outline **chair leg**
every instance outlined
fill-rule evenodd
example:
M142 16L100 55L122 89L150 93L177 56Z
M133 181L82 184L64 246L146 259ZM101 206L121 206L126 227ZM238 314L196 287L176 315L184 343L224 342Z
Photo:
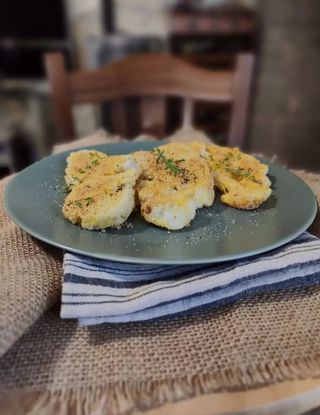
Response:
M228 141L228 145L244 148L246 144L247 125L249 108L250 95L251 91L250 88L252 84L251 80L253 75L254 57L252 54L242 54L238 56L236 64L236 70L233 88L233 100L231 120Z
M182 129L187 129L192 128L193 124L194 110L194 102L191 98L187 98L183 100L182 119Z

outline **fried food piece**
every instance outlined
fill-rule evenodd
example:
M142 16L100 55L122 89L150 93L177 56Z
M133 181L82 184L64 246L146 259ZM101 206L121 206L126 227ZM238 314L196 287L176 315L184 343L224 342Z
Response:
M196 210L204 206L211 206L214 200L213 174L205 157L200 157L200 151L205 151L205 146L200 146L181 143L171 143L157 148L150 152L139 152L133 153L133 157L143 171L137 185L137 192L141 213L145 220L158 226L173 230L181 229L189 225L196 214Z
M197 142L192 142L188 143L171 143L158 147L159 151L163 151L167 159L177 160L179 163L191 159L208 158L209 154L207 151L205 143ZM141 175L138 182L138 188L144 187L144 180L150 181L154 179L156 173L161 166L160 163L155 164L155 152L151 151L138 151L131 154L133 158L141 170ZM166 173L170 172L170 168Z
M222 192L221 201L229 206L246 210L255 209L268 199L271 193L271 182L267 176L268 170L268 166L262 163L252 156L241 152L238 148L233 148L223 147L212 144L206 146L210 155L208 160L214 174L215 186Z
M134 169L130 169L120 173L109 176L90 177L84 182L74 187L65 200L63 211L64 216L74 224L77 224L86 229L103 229L109 227L116 227L125 222L131 213L135 206L135 193L134 186L140 171Z
M140 174L140 170L130 155L124 155L122 156L112 156L101 158L82 176L72 188L70 194L66 197L63 208L63 213L65 217L73 223L81 226L87 229L103 229L109 227L116 227L122 224L128 218L135 206L135 184Z

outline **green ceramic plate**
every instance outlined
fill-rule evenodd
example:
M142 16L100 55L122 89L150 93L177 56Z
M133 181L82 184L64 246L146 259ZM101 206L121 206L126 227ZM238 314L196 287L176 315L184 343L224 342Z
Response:
M12 179L5 192L5 201L6 211L13 221L28 233L41 240L69 251L99 258L126 262L147 263L182 264L219 262L246 257L268 251L280 246L296 237L309 227L315 217L317 206L315 196L305 183L286 169L267 161L270 167L269 176L272 182L273 191L271 197L260 207L253 211L242 211L234 209L220 203L218 193L212 207L200 209L190 227L179 231L169 231L149 225L136 212L128 219L133 227L125 227L121 230L109 229L104 232L83 230L65 220L60 209L65 196L63 175L68 151L61 154L45 158L24 170ZM158 144L151 142L125 143L94 146L92 148L112 154L123 154L138 150L149 150Z

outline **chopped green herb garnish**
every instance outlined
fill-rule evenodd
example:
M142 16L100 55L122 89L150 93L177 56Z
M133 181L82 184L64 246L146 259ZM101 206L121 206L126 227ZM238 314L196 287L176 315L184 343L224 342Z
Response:
M249 179L255 182L256 183L260 184L261 182L256 179L253 173L252 169L249 168L248 170L238 167L236 169L229 166L225 168L227 169L226 170L232 174L239 177L244 177Z
M91 162L93 166L97 166L99 163L100 162L96 159L92 160Z
M222 167L222 161L220 160L215 160L210 154L209 156L210 160L214 163L214 168L217 169Z
M79 170L78 168L79 173L84 174L85 172L86 171L80 168Z
M91 158L103 159L103 157L96 152L91 152L93 151L89 152L90 159Z
M225 156L223 161L226 162L233 158L233 153L229 152L225 155Z
M73 202L77 207L82 208L84 204L86 206L87 206L91 205L94 201L95 200L91 197L87 197L87 198L76 200Z
M86 206L88 206L92 204L94 200L92 197L88 197L83 200L86 202Z
M160 162L164 164L167 170L171 171L174 175L175 176L179 175L184 176L186 172L186 170L182 168L179 167L173 160L166 157L163 151L158 148L154 148L156 149L151 150L157 157L157 162Z
M67 193L69 193L72 189L74 186L74 184L68 184L70 185L65 185L63 191Z
M74 176L72 176L72 178L75 182L76 181L80 182L80 179L78 177Z

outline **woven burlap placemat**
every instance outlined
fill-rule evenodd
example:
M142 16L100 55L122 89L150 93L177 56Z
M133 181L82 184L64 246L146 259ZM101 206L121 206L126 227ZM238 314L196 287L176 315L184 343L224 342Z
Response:
M5 212L3 204L4 189L10 178L0 181L0 356L25 332L27 328L37 320L43 313L55 303L59 297L61 290L62 262L62 252L52 248L30 237L10 220Z
M137 413L169 401L174 401L209 392L261 386L280 381L320 376L320 286L255 296L220 309L211 309L186 317L167 318L151 322L113 325L109 324L88 328L80 328L75 321L62 321L59 317L59 305L46 312L36 323L29 327L60 295L61 254L21 232L5 215L2 198L0 205L1 247L1 288L0 330L2 351L8 350L0 360L0 373L1 413L61 414L114 414ZM298 172L300 176L320 195L320 183L319 176ZM319 216L310 230L320 236ZM4 187L9 180L0 182L1 199ZM30 311L30 301L35 305Z

